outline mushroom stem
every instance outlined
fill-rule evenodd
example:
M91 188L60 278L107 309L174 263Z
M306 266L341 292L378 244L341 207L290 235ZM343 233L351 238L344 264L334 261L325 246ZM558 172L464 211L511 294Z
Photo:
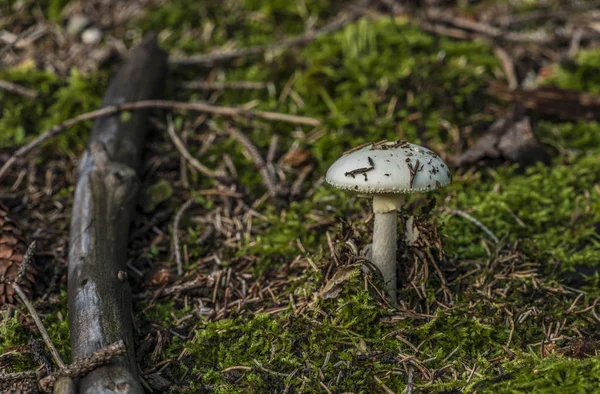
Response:
M384 213L375 213L374 218L373 247L371 252L373 264L378 267L382 274L385 284L385 288L395 305L397 300L396 291L396 260L397 220L397 213L395 210Z
M383 276L386 290L390 296L394 305L397 301L396 264L397 236L397 210L400 209L404 201L404 196L399 194L374 194L373 199L374 219L373 246L371 251L373 264L378 267Z

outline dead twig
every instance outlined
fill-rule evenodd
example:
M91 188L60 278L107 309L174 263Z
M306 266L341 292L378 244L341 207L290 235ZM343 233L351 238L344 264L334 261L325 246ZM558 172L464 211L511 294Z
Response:
M553 38L547 35L541 34L527 34L507 31L482 22L469 19L453 15L445 10L433 8L428 8L426 17L428 21L437 24L441 23L450 25L461 30L467 30L485 38L490 38L507 42L519 43L547 44L551 43Z
M408 381L406 389L406 393L408 394L412 394L414 390L414 369L413 367L409 367L408 377Z
M379 377L375 376L374 377L374 378L377 382L382 387L383 391L387 394L394 394L394 391L389 388Z
M31 264L36 248L37 244L34 239L29 245L23 257L21 265L19 268L17 276L15 280L16 283L21 283L21 281L26 272L28 264Z
M179 293L197 288L206 286L207 281L205 276L200 276L190 281L175 285L159 290L158 292L154 291L147 291L133 296L134 299L145 299L153 297L156 298L159 296L166 296Z
M307 178L314 169L314 165L310 164L302 169L299 174L296 180L292 185L290 194L292 198L298 197L301 194L303 185Z
M191 206L194 201L193 198L186 201L181 207L177 213L174 220L173 229L173 245L175 257L177 268L177 273L180 278L183 274L183 264L181 256L178 231L179 223L184 212Z
M66 367L43 378L40 382L41 387L47 390L52 388L59 378L64 377L74 378L88 373L98 367L107 364L116 357L124 355L126 351L124 342L122 340L106 346L89 356L78 360Z
M36 325L53 358L60 369L64 369L65 365L60 356L57 350L51 340L46 329L40 319L35 309L28 299L26 295L20 286L16 282L11 284L15 290L28 310Z
M505 49L499 47L494 48L494 52L501 62L505 75L507 79L509 88L514 89L519 86L519 82L516 74L514 61Z
M15 83L3 80L0 80L0 90L2 90L15 94L27 97L27 98L34 99L38 97L38 93L35 91L24 87Z
M180 87L188 89L209 90L260 90L265 89L269 86L265 83L260 82L244 81L235 81L217 82L195 81L182 82L184 83L179 84Z
M65 382L72 382L70 378L74 378L88 373L97 367L108 363L116 357L124 354L126 350L123 340L107 346L92 354L92 356L80 359L69 365L45 376L41 371L27 371L15 373L0 373L0 382L23 381L36 381L40 378L39 383L43 390L47 391L51 391L61 378L66 378ZM62 386L60 389L56 387L54 393L69 393Z
M32 379L36 379L37 375L36 371L23 371L25 372L7 373L0 373L0 382L19 381Z
M276 197L279 195L280 189L277 185L273 175L268 170L268 168L265 162L257 148L251 140L240 131L231 125L227 125L225 128L225 132L240 142L258 169L262 177L263 183L272 197ZM209 122L209 127L218 132L222 132L214 122Z
M171 116L167 116L167 129L169 136L176 147L179 151L182 156L190 163L190 165L203 174L209 177L213 178L217 178L219 174L205 166L192 156L176 133L174 125Z
M11 166L20 158L25 156L47 140L82 122L116 114L120 112L151 108L158 109L184 110L208 113L215 115L231 117L239 116L249 118L257 117L262 119L309 126L318 126L320 121L314 118L271 112L250 111L234 107L224 107L201 103L191 103L163 100L143 100L141 101L108 106L75 117L68 120L47 130L29 143L16 151L4 164L0 169L0 180L4 177Z
M441 211L449 214L459 216L464 218L468 220L474 224L478 227L483 231L497 244L499 240L493 232L487 227L474 217L463 211L455 209L441 208Z

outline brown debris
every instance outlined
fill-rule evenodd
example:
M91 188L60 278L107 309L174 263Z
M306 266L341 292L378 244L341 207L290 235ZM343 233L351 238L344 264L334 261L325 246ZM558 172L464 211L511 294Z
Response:
M557 352L566 356L569 357L581 359L585 359L596 355L598 349L600 349L600 342L592 340L588 338L581 339L577 338L569 341L566 345L559 348Z
M0 305L7 304L16 304L16 298L15 291L11 284L12 282L19 281L24 291L30 296L35 285L37 271L33 268L32 264L26 264L25 271L20 275L23 260L27 251L27 247L22 233L8 216L8 209L4 204L0 203Z
M309 162L313 160L310 152L308 150L300 148L296 148L291 150L282 156L281 161L285 164L290 166L294 168L300 167Z
M541 161L545 163L549 162L549 157L541 145L537 140L533 132L530 118L524 115L522 107L516 106L513 110L492 124L486 133L472 146L461 155L458 159L458 165L471 165L485 159L502 159L517 163L522 167L526 167Z
M498 82L491 82L489 89L490 93L503 99L521 104L526 108L536 113L558 118L564 120L600 120L600 96L586 93L580 91L550 87L541 87L533 89L512 89Z

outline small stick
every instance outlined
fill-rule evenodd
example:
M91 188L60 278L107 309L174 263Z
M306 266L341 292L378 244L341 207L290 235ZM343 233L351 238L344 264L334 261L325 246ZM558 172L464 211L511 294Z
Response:
M249 118L257 117L262 119L316 127L321 123L318 119L307 117L271 112L250 111L235 107L226 107L218 106L202 103L191 103L163 100L142 100L136 102L126 103L119 105L106 106L102 108L86 113L79 115L49 129L44 132L29 143L19 149L8 159L0 169L0 180L4 177L9 169L17 159L26 155L36 148L41 144L51 138L63 132L69 128L82 122L127 111L154 108L194 111L229 117L241 116Z
M478 220L472 216L465 212L455 209L444 208L440 210L449 214L460 216L470 221L478 227L488 235L496 244L500 241L493 232L487 227Z
M27 267L31 262L36 249L36 242L35 240L30 243L24 255L20 266L18 272L15 282L19 284L23 276L25 275Z
M276 171L275 167L273 163L277 152L279 140L279 136L276 134L274 134L271 139L266 158L267 168L269 172L274 179L276 172Z
M15 290L27 308L35 323L51 353L56 363L60 369L64 369L65 365L60 356L57 350L53 344L49 336L47 331L43 325L36 311L33 306L29 301L26 295L22 289L18 284L13 282L11 285Z
M519 82L516 74L514 61L513 60L506 50L500 47L495 47L494 52L501 62L503 68L507 79L509 88L512 89L519 87Z
M43 389L49 390L61 377L73 378L84 375L98 367L106 364L116 357L126 354L125 343L121 340L106 346L89 356L78 360L65 368L51 374L45 377L39 382Z
M258 169L263 179L263 183L272 197L277 197L279 194L279 189L276 184L276 181L272 175L268 170L266 163L260 154L257 148L251 140L237 129L229 125L225 129L226 132L240 142L247 152ZM215 130L220 131L214 122L209 122L209 126Z
M15 83L3 80L0 80L0 90L2 90L15 94L27 97L27 98L34 99L38 97L38 93L35 91L24 87Z
M406 394L412 394L414 390L414 369L413 367L409 367L408 380L406 391Z
M314 168L315 167L311 164L306 166L300 171L300 172L297 179L296 180L293 184L291 188L291 195L292 197L296 197L300 195L302 191L302 187L306 179L310 174Z
M193 280L189 281L179 284L167 287L159 291L159 294L156 294L156 291L147 291L133 296L133 298L138 299L146 299L150 297L167 296L172 294L179 293L201 287L205 287L207 282L205 277L201 276Z
M218 177L218 173L212 170L205 166L192 156L176 133L174 125L171 116L167 116L167 129L169 136L176 147L179 151L182 156L197 170L203 174L209 177L214 178Z
M174 220L173 229L173 245L177 267L177 272L178 276L183 276L183 265L180 250L178 231L179 223L184 212L191 206L195 199L191 198L184 203L179 210L176 215Z
M517 43L524 43L547 44L551 42L553 38L543 35L536 35L505 31L485 23L453 15L446 12L440 9L428 8L426 16L429 21L447 23L463 30L470 30L482 36Z
M381 379L376 376L374 376L374 379L378 382L376 383L380 384L383 390L386 394L394 394L394 390L393 392Z
M36 379L37 375L36 371L22 371L24 372L8 373L0 373L0 382L14 381L17 380Z
M212 82L200 81L187 81L189 82L184 82L178 85L187 89L212 90L232 90L236 89L245 90L261 90L267 88L267 84L262 82L240 81Z

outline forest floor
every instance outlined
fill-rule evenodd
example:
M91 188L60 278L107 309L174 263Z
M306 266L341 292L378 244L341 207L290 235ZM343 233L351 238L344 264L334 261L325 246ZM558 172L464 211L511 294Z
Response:
M245 117L230 118L176 111L152 111L152 132L146 148L140 202L131 232L127 274L133 290L137 356L147 391L181 393L557 393L600 393L600 319L596 309L600 296L600 138L600 11L594 2L518 1L425 1L429 6L399 6L400 1L226 0L218 2L138 0L128 1L10 1L0 4L0 80L9 83L0 88L0 164L46 129L99 107L112 73L143 36L154 31L171 58L165 98L315 118L318 127ZM0 198L29 241L37 241L35 263L38 275L33 302L63 359L70 357L66 283L69 226L78 159L85 148L92 121L72 127L15 164L0 184ZM332 188L323 181L326 170L343 152L364 143L400 139L420 144L438 153L452 167L453 185L435 192L411 197L401 214L401 236L408 217L413 214L420 237L410 244L399 238L399 306L393 306L383 297L379 277L360 253L371 241L373 219L370 200ZM3 306L0 315L0 367L5 373L37 369L48 356L35 345L41 339L26 308ZM168 130L179 136L190 154L208 168L228 176L230 182L198 172L173 145ZM245 144L232 129L247 137Z

